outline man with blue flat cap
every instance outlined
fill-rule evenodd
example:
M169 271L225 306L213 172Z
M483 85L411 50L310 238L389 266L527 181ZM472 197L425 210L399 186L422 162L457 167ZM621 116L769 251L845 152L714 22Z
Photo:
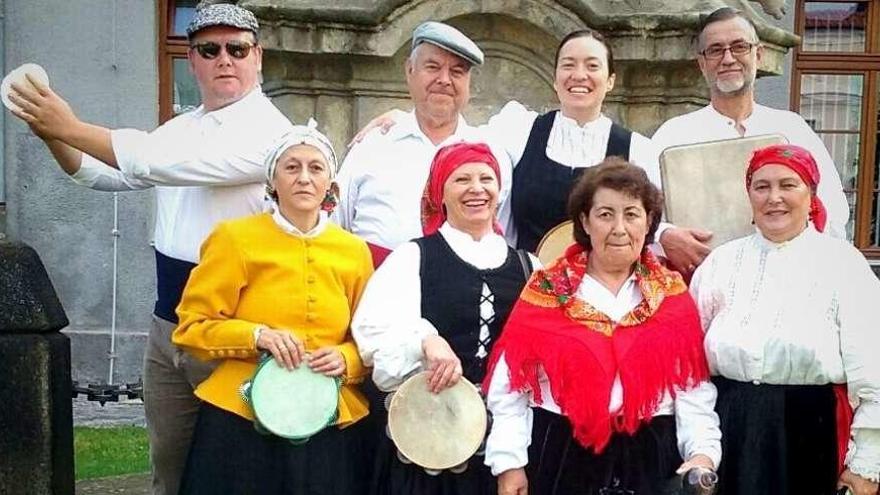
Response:
M371 248L377 266L392 249L422 234L420 202L432 159L441 147L459 141L486 142L482 132L467 124L461 114L470 99L471 68L483 64L484 56L479 47L458 29L440 22L429 21L418 26L413 33L412 50L405 64L406 83L414 106L413 112L399 114L393 129L386 134L377 130L369 133L350 149L339 174L340 202L335 214L337 220L343 227L365 239ZM502 186L506 188L510 181L502 180ZM504 154L496 153L501 160ZM502 164L502 170L510 169Z
M192 391L213 369L172 346L170 336L178 320L175 311L190 271L199 260L199 247L218 222L260 212L265 208L264 165L276 142L292 125L261 91L259 81L263 52L257 40L258 24L254 14L233 4L202 2L187 29L190 68L198 84L202 105L169 121L148 133L133 129L110 129L81 121L62 98L47 87L17 88L11 96L23 111L17 113L45 143L62 169L79 185L106 191L122 191L154 188L156 196L156 221L154 239L156 259L157 297L146 347L143 372L145 415L148 426L153 495L177 495L200 402Z

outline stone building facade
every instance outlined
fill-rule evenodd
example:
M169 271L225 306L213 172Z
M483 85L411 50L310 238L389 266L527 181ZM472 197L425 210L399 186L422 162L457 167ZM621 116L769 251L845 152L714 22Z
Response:
M743 0L721 1L682 0L673 2L654 0L551 1L545 0L429 0L412 2L344 0L327 9L321 0L244 0L239 4L255 12L262 22L261 42L268 52L264 65L265 89L284 112L299 121L314 115L339 146L373 116L391 107L410 108L402 68L410 52L411 31L425 19L441 20L457 27L474 39L486 52L486 63L473 74L472 102L465 115L470 121L483 122L507 101L516 100L536 110L548 110L558 106L553 84L554 56L558 41L571 31L589 27L607 34L613 47L617 76L615 89L608 95L606 112L617 121L649 136L666 119L706 104L706 89L694 59L694 34L700 17L726 4L744 11L755 21L766 49L761 75L782 75L787 51L797 42L793 35L769 22L758 4Z

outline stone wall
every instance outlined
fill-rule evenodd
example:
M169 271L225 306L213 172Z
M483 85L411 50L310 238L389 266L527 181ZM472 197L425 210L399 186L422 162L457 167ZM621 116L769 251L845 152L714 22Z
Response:
M118 366L116 380L133 380L140 376L144 340L155 295L152 240L153 192L120 193L116 202L112 194L92 191L74 184L58 167L40 140L31 134L25 125L4 110L3 129L7 211L6 230L10 239L26 242L40 254L71 323L66 333L71 337L74 379L107 381L108 373L109 332L113 305L113 256L114 202L118 207L119 247L117 289ZM53 86L85 120L110 127L155 128L158 115L158 89L155 2L141 0L4 0L5 28L4 55L7 71L26 62L36 62L47 68Z

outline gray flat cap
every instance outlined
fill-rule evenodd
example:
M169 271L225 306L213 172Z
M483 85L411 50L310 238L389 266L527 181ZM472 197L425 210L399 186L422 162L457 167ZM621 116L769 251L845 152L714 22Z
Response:
M482 51L471 39L455 28L444 23L432 21L428 21L421 24L414 30L412 46L414 48L421 43L425 42L435 45L448 51L468 61L473 65L482 65L484 61L484 55Z
M232 4L224 4L201 4L198 8L192 20L187 28L187 34L190 38L198 31L208 27L217 26L227 26L250 31L257 35L259 28L258 23L253 13L247 10Z

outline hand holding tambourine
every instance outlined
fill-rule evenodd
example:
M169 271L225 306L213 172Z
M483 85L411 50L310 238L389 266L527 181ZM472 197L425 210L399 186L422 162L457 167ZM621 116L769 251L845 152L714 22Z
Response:
M14 84L20 88L29 88L36 90L36 86L28 80L28 76L39 83L48 88L49 84L48 74L39 64L27 63L15 69L5 76L0 85L0 97L5 107L14 112L22 109L10 99L10 93L14 93L12 86Z
M11 72L4 78L0 87L0 95L5 106L15 115L27 123L34 133L44 140L59 139L63 141L62 133L70 131L77 127L78 120L67 102L52 90L49 86L49 79L45 70L38 65L29 63L21 66Z

